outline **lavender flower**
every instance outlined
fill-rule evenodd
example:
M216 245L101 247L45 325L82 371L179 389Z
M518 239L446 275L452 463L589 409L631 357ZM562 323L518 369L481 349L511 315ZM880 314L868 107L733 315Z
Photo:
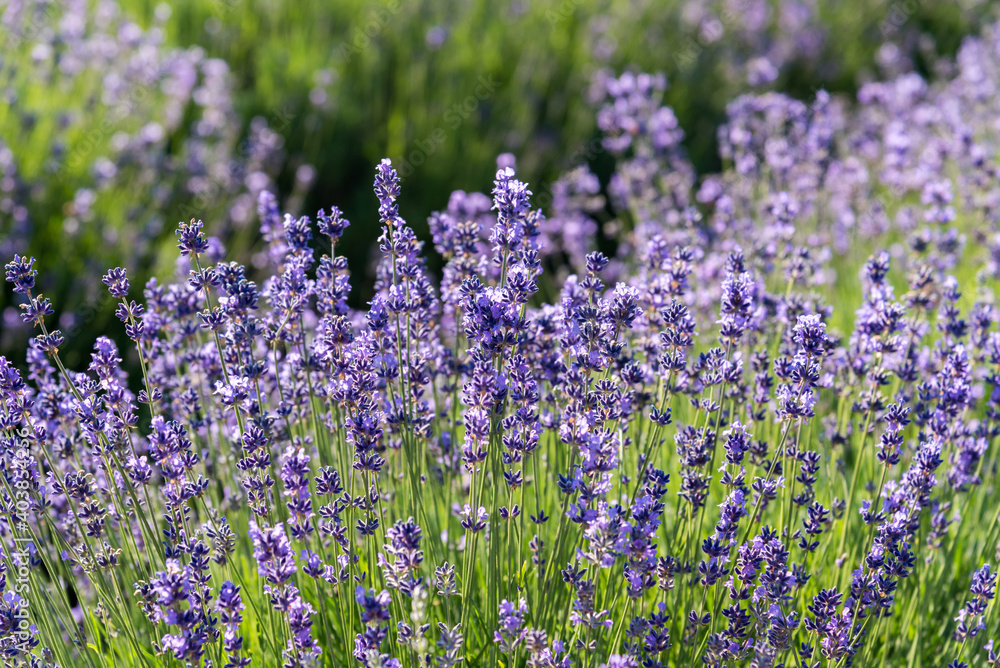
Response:
M400 215L400 176L386 159L373 179L382 229L368 303L358 308L342 240L349 221L337 206L309 217L284 213L273 194L256 198L264 246L249 266L224 261L225 248L196 220L179 225L177 279L148 281L138 297L124 268L110 269L103 279L133 350L119 349L113 332L97 338L84 364L62 354L64 334L49 328L53 306L35 290L47 281L20 249L5 271L25 321L38 328L22 362L0 358L0 554L0 648L12 662L78 665L89 646L110 657L141 654L142 638L176 662L273 665L456 666L464 661L559 668L577 664L653 668L694 661L708 665L807 666L966 659L991 619L996 577L982 566L947 638L919 613L954 589L953 573L993 550L995 442L1000 432L1000 341L989 286L1000 270L995 107L1000 99L999 30L991 29L927 81L912 74L863 85L856 105L821 92L807 103L769 92L734 100L721 134L722 172L697 175L684 153L678 116L662 104L665 77L599 73L594 89L610 178L577 168L536 199L503 155L490 195L459 191L429 219L430 243ZM746 60L756 82L765 80L783 45L754 31L763 19L748 8L726 43L757 35L774 49ZM706 5L684 15L699 35L712 36L718 12ZM62 27L52 47L69 67L77 54ZM805 10L789 4L774 16L798 25ZM6 205L7 171L0 181L0 211ZM991 643L979 655L997 664Z

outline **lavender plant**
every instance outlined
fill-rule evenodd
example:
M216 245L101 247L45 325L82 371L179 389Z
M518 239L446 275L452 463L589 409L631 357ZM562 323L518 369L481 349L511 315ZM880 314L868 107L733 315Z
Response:
M727 168L699 179L680 148L682 132L660 100L666 81L647 74L598 79L605 101L598 119L618 166L607 188L620 236L611 258L572 232L595 224L594 178L578 169L566 177L552 222L537 208L508 155L500 159L491 195L458 192L430 221L434 248L446 262L440 282L427 271L425 246L400 214L401 182L388 159L377 167L373 185L382 227L374 296L364 310L349 309L350 274L337 246L349 222L339 208L296 219L265 192L258 201L267 277L258 286L245 266L219 258L198 219L178 225L179 274L172 283L151 279L134 302L126 269L114 268L103 277L132 350L99 337L86 371L67 369L32 257L14 255L5 278L21 299L21 318L36 329L22 369L0 358L3 460L0 640L7 661L35 666L459 666L650 668L697 665L799 667L997 665L995 600L1000 511L993 496L1000 397L1000 332L996 329L998 134L992 112L1000 102L1000 27L964 44L951 78L932 85L913 74L864 87L856 107L822 93L809 105L774 94L737 99L720 136ZM130 379L121 366L125 354L135 358L141 377ZM543 271L563 255L571 267L553 277Z
M164 32L171 8L160 5L150 27L144 28L129 18L116 1L27 1L5 2L0 11L4 48L0 62L0 93L5 101L0 116L0 250L4 257L31 252L48 264L65 263L63 271L50 271L39 280L54 299L61 326L72 332L85 325L102 325L112 309L105 309L98 280L110 261L140 266L155 264L176 217L196 215L212 221L213 230L239 248L240 231L252 228L258 192L270 187L283 140L275 130L290 120L279 112L252 122L245 137L234 103L234 81L227 64L197 48L167 48ZM4 351L21 348L27 331L20 327L8 290L0 293L6 335L0 345ZM145 196L140 203L133 194L140 188Z

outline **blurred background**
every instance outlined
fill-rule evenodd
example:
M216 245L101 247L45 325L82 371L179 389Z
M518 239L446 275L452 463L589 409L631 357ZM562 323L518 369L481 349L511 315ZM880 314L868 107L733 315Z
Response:
M136 299L150 275L171 275L176 253L172 235L178 221L199 217L233 259L251 264L260 248L256 204L261 189L276 192L282 211L310 215L336 204L353 223L337 250L349 256L356 305L371 295L370 249L380 230L371 183L377 161L390 156L403 178L400 212L425 239L430 213L445 207L453 190L490 192L498 154L514 154L519 178L528 181L543 209L552 199L551 187L561 173L585 163L600 178L612 171L612 159L601 150L589 87L602 72L642 71L666 74L666 98L685 133L684 147L700 175L719 169L716 133L728 103L743 92L775 89L807 101L820 89L850 97L863 82L911 69L931 77L963 39L999 14L995 3L966 0L539 0L501 1L218 0L0 1L0 248L5 260L20 252L38 257L39 286L55 305L69 364L80 364L98 333L119 334L100 277L110 266L127 267ZM21 364L28 332L18 321L12 293L0 293L0 353Z

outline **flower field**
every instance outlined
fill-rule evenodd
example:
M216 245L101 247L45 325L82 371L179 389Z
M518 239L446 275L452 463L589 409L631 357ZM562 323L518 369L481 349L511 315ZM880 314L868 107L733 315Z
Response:
M594 105L595 153L612 165L607 175L583 161L540 189L524 181L520 155L501 153L479 192L456 190L417 226L400 212L410 192L399 160L373 164L367 200L380 221L370 286L360 284L347 263L348 214L336 201L312 215L285 212L265 164L281 145L264 127L223 194L186 175L220 166L232 149L225 100L191 94L205 135L189 137L180 121L136 130L148 144L123 144L118 158L150 182L172 184L159 203L205 196L227 223L191 218L175 225L173 269L138 285L133 266L105 267L98 287L116 311L108 331L73 328L91 350L83 365L63 361L67 338L42 287L59 257L48 248L11 253L4 273L25 333L17 356L0 357L0 647L5 665L81 667L286 666L570 668L1000 666L996 563L1000 555L1000 303L1000 23L964 39L955 56L926 77L911 70L864 82L853 99L819 90L803 101L772 90L732 98L716 135L721 170L702 172L692 163L664 75L597 68L586 93ZM219 63L185 51L153 62L185 81L216 75L220 91L228 76ZM251 220L258 238L254 257L225 246ZM751 74L768 79L766 63L754 62ZM82 182L93 173L64 164Z

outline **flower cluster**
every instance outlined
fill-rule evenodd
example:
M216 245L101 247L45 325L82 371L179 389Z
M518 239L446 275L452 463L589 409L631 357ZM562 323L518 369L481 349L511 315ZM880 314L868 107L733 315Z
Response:
M150 14L144 27L129 18L127 3L105 0L96 8L80 2L55 3L28 0L7 6L0 16L0 29L7 35L4 62L9 74L0 85L0 91L13 112L0 121L0 256L32 252L48 263L77 256L74 252L83 248L96 262L42 277L42 286L65 296L56 307L74 332L91 320L102 296L93 269L114 258L126 258L134 267L147 266L171 228L164 219L163 211L210 217L218 233L252 223L257 193L271 187L282 140L273 126L286 123L285 113L254 122L244 137L234 100L235 84L229 65L198 47L172 48L165 38L171 8L165 5ZM5 327L13 326L14 305L0 292L0 308L5 309ZM108 283L116 300L128 283ZM145 194L141 205L131 197L138 186Z

